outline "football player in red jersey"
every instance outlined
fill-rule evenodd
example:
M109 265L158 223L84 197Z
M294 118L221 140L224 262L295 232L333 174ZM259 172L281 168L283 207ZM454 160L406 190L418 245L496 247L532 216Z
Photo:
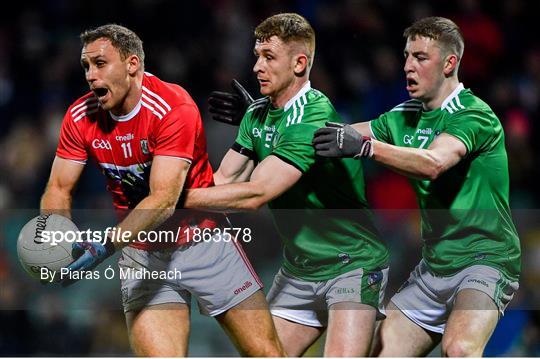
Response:
M173 243L137 242L137 233L154 229L172 216L183 189L213 186L213 174L206 151L206 141L198 108L187 92L178 85L167 83L144 71L144 54L142 42L134 32L122 26L109 24L81 33L82 44L81 63L91 91L73 103L67 111L63 121L59 143L47 186L41 201L41 210L59 212L70 217L72 193L88 158L95 159L108 181L107 189L111 193L115 207L120 210L134 209L116 226L124 232L131 232L130 243L114 241L74 243L74 252L76 259L69 267L70 271L91 270L117 250L123 250L119 266L127 271L153 271L163 268L182 269L180 278L157 280L122 278L123 303L132 347L136 355L167 356L187 356L191 295L196 298L202 311L217 318L241 354L255 356L279 356L284 354L271 319L260 281L237 242L221 240L195 243L180 238ZM225 218L199 214L189 214L179 222L179 227L219 228ZM146 184L149 191L140 191L141 183Z

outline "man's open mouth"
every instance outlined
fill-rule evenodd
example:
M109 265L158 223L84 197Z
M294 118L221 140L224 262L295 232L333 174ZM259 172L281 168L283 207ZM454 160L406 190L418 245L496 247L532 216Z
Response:
M407 86L414 86L418 84L416 80L412 79L407 79Z
M108 89L104 88L95 88L92 90L96 97L101 98L108 94Z

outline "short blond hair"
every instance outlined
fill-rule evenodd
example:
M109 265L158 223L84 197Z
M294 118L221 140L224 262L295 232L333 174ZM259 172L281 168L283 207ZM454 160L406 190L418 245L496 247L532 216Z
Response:
M306 19L300 15L295 13L282 13L269 17L257 26L254 32L255 39L262 42L267 40L274 36L276 36L285 43L289 44L293 42L297 42L301 43L305 46L309 67L312 65L315 52L315 33L312 27Z

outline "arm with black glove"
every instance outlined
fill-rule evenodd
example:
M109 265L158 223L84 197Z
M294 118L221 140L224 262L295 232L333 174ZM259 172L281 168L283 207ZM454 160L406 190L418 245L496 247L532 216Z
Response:
M231 86L234 92L233 93L217 91L212 92L208 100L209 106L209 111L212 115L212 119L216 121L221 122L235 126L239 126L242 119L248 107L253 103L254 99L237 80L233 79L231 83Z
M361 157L373 157L373 149L371 137L363 136L355 130L350 125L331 122L327 122L325 127L319 129L314 133L313 144L317 155L324 157L351 157L357 159Z

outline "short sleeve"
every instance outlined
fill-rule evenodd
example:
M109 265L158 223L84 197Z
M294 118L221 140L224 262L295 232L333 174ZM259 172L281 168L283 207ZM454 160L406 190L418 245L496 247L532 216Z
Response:
M77 161L86 162L88 156L82 134L81 135L79 126L73 119L69 110L68 110L65 115L62 123L59 141L56 152L56 155L61 158Z
M459 139L465 144L468 153L475 152L479 150L487 143L494 133L494 128L491 118L486 114L480 111L472 110L465 110L452 115L446 122L446 125L442 132L449 134Z
M388 126L388 119L386 113L381 115L377 118L371 121L370 122L370 127L373 134L376 140L387 143L392 143L390 132Z
M322 127L323 123L321 121L321 126L317 126L314 124L305 124L301 123L290 126L283 134L279 134L273 149L272 154L295 167L304 173L308 171L311 166L315 163L315 150L312 144L314 134L317 129Z
M160 121L155 134L155 144L154 155L170 156L183 158L192 162L194 154L196 139L200 131L202 124L201 117L197 107L193 105L182 105L175 108L165 117Z
M241 146L249 150L250 151L254 151L252 139L250 129L250 124L249 126L251 115L250 111L244 115L244 116L240 124L238 133L235 142Z

